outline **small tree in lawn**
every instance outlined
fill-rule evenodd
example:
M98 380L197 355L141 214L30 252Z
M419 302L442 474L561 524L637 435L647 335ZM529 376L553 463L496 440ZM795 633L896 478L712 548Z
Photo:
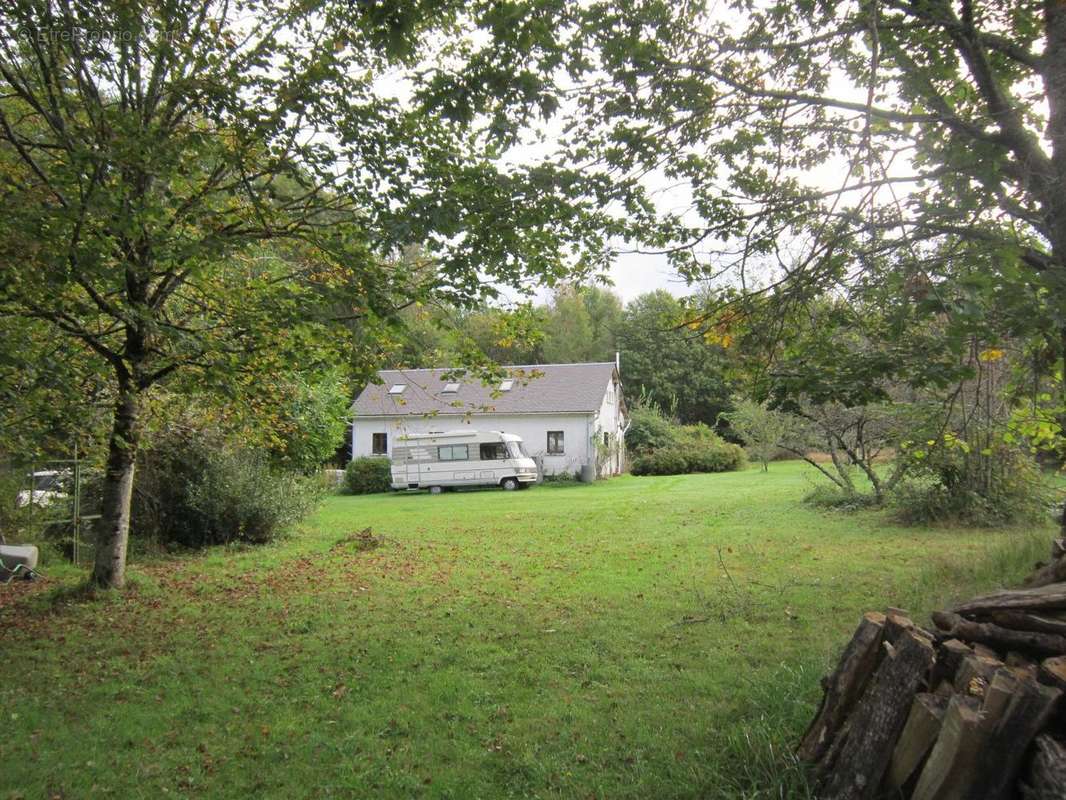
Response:
M245 0L14 0L0 14L0 195L6 212L0 220L0 315L39 319L91 351L109 371L113 413L92 582L118 588L124 581L131 495L145 400L154 387L181 374L208 388L250 383L279 366L326 361L322 345L336 334L330 323L384 315L430 294L468 304L492 283L518 285L533 279L567 277L571 251L594 252L602 241L590 207L556 192L573 182L550 168L501 174L481 155L483 142L465 125L477 116L456 96L450 122L381 94L375 82L385 69L417 64L460 12L438 4L389 11L376 4L318 0L293 4ZM394 258L420 243L427 257L419 269L399 269Z
M798 426L796 418L787 413L769 408L766 403L759 403L749 399L734 399L732 411L720 415L741 438L751 455L762 464L764 472L768 470L768 464L784 445L794 437Z

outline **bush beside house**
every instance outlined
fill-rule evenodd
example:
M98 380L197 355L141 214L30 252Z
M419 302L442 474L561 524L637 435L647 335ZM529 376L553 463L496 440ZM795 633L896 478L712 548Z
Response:
M653 406L639 406L633 410L630 427L626 435L626 446L632 454L631 471L634 475L664 475L703 472L719 472L740 470L747 466L746 454L742 448L723 439L705 424L679 425L666 418L659 409Z
M391 466L389 458L379 457L359 457L351 461L346 469L345 482L348 490L353 494L365 494L385 492L391 488Z

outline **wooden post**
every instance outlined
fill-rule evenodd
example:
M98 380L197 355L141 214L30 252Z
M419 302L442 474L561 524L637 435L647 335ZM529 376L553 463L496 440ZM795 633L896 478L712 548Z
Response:
M1066 582L1036 588L1015 590L1006 590L982 596L961 604L953 609L956 614L970 616L991 612L1010 610L1025 610L1034 611L1066 608Z
M950 635L971 642L978 642L1004 650L1014 649L1037 652L1045 654L1060 654L1066 652L1066 636L1032 631L1019 631L1006 628L990 623L981 623L967 620L959 615L946 612L934 612L932 617L935 624Z
M1002 627L1017 630L1033 631L1066 636L1066 620L1059 619L1045 615L1032 614L1018 611L1002 611L987 613L988 621Z
M983 698L987 689L998 670L1004 666L1003 662L983 656L969 655L964 658L955 675L954 688L958 693Z

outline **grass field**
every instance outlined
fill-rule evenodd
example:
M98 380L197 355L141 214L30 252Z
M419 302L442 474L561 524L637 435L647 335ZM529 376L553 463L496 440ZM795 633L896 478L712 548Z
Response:
M351 798L406 797L722 798L804 796L801 774L788 757L818 698L818 679L866 609L897 605L921 617L940 603L1016 580L1045 550L1052 531L904 530L877 513L840 514L809 509L799 502L815 478L802 464L779 463L768 472L617 479L588 486L543 486L528 490L333 498L291 538L276 545L136 564L129 593L84 600L62 590L81 577L61 568L41 587L0 587L0 714L0 798L185 797ZM337 541L369 525L385 541L366 552Z

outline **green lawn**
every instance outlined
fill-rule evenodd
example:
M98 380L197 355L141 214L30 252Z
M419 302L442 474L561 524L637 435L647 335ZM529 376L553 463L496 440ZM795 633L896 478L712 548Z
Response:
M763 472L612 480L589 486L545 486L514 494L497 491L331 498L297 535L275 546L211 551L203 556L134 565L134 588L124 596L74 601L52 587L78 581L76 572L57 568L48 586L0 588L0 693L4 732L0 740L0 797L273 797L280 798L714 797L719 798L802 796L801 779L787 755L818 700L818 679L865 610L896 604L922 617L933 605L1017 579L1044 550L1052 531L975 532L899 529L878 513L845 514L810 510L799 501L814 482L813 472L796 463L780 463ZM387 541L374 551L334 543L367 525Z

